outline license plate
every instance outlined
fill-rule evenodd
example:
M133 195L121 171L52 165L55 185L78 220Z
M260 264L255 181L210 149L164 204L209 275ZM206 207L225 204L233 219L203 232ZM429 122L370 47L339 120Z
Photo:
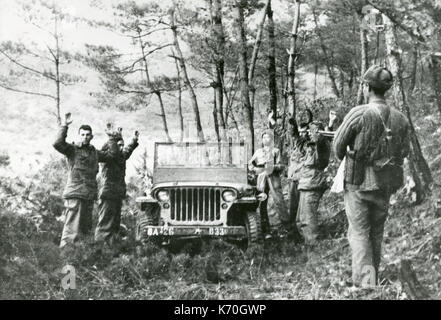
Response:
M185 236L185 235L189 236L193 235L206 236L224 236L235 232L227 228L221 227L181 227L162 226L152 227L146 227L146 232L147 236L174 236L172 235L181 236Z
M210 227L208 231L209 235L218 236L222 236L226 234L227 234L228 230L222 227Z

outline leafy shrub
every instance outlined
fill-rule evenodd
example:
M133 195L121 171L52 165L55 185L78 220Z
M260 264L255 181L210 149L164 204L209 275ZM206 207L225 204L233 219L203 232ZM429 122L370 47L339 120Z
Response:
M10 163L10 158L6 151L1 151L0 154L0 167L7 167Z

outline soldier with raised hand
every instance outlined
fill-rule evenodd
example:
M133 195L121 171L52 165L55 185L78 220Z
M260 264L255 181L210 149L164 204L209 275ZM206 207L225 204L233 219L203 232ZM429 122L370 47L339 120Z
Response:
M325 169L328 165L329 161L331 148L328 139L318 132L323 129L322 123L313 121L309 125L309 138L304 143L304 156L302 159L302 164L298 174L298 190L300 194L299 198L297 215L296 220L298 229L302 235L304 239L308 249L313 249L317 241L319 233L318 230L318 209L320 201L324 193L328 186L326 176Z
M101 174L101 183L99 193L99 207L98 205L99 214L98 223L95 232L95 241L105 241L109 243L113 242L118 236L120 228L122 202L126 195L126 185L125 181L126 167L126 162L130 157L133 152L138 145L139 132L135 131L134 136L130 144L124 147L124 141L122 137L122 128L118 128L119 135L117 139L118 151L117 156L109 161L107 161L102 165ZM102 146L102 152L107 152L111 139Z
M335 135L333 147L338 158L342 159L346 156L344 176L344 193L345 209L349 224L348 238L352 253L352 279L355 286L367 284L373 286L378 282L378 271L381 259L381 248L385 221L387 217L390 196L403 184L403 160L408 154L409 150L408 129L409 125L404 114L387 104L385 97L386 92L393 85L393 78L390 71L380 66L371 66L363 76L364 82L368 87L369 103L355 107L347 114Z
M88 125L81 125L78 131L79 139L79 143L67 143L66 140L68 128L72 121L70 113L66 113L63 124L61 126L56 140L53 145L56 150L66 156L68 167L68 177L66 186L63 195L65 202L65 220L61 238L60 247L64 247L68 243L73 243L85 236L89 234L92 228L92 214L94 201L97 197L97 185L96 176L98 172L98 162L109 161L117 156L118 149L116 144L119 133L113 130L113 126L107 126L106 132L109 137L109 147L105 152L97 150L89 143L93 139L92 128Z

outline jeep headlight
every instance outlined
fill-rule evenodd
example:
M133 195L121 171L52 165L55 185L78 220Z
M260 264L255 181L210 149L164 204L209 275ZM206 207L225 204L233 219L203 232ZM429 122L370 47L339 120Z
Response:
M162 202L165 202L169 201L169 192L165 190L160 190L159 192L158 190L157 196L158 200Z
M232 201L236 200L237 196L235 192L231 190L227 190L223 192L222 195L223 200L227 202L234 202Z

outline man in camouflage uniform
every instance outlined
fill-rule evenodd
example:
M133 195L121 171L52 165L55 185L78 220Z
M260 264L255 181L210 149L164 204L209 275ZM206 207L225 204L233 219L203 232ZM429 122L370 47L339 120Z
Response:
M330 155L330 144L327 138L321 135L318 131L323 129L323 125L319 122L313 122L309 125L310 135L310 140L305 143L305 155L302 162L302 166L299 173L298 188L300 195L296 220L298 229L302 235L306 244L310 247L316 243L318 236L318 209L320 200L327 187L326 176L324 169L328 166Z
M403 175L402 163L409 151L408 128L408 123L405 116L399 111L387 105L385 98L385 93L393 84L392 74L387 69L377 66L373 66L366 71L363 79L369 90L369 103L355 107L347 114L335 135L333 147L338 158L342 159L346 156L344 179L344 196L346 213L349 223L348 238L352 253L352 279L354 285L375 285L378 280L378 270L381 258L381 248L383 236L384 224L387 217L390 195L402 185Z
M98 171L98 162L111 161L117 154L117 147L116 140L119 134L113 131L112 127L108 125L106 132L109 136L109 147L107 151L103 152L95 149L90 143L93 137L91 127L87 125L82 125L78 130L80 141L78 144L66 142L68 127L72 122L70 113L66 113L64 123L60 128L57 138L53 145L56 150L66 156L68 165L68 180L63 194L66 209L65 214L65 221L60 244L60 247L64 247L68 243L72 243L89 234L92 228L92 213L94 201L97 196L97 186L96 175Z
M300 235L296 225L297 214L300 198L300 192L298 188L301 172L305 158L307 144L310 139L308 133L308 122L302 122L298 127L295 118L290 118L289 122L291 126L292 148L290 155L290 163L288 171L289 189L289 214L292 224L292 235L296 240L300 241ZM331 110L329 117L329 122L326 128L327 131L333 131L334 124L337 117L335 111Z
M99 217L95 232L95 240L112 242L119 233L120 225L122 202L126 195L126 185L125 180L126 166L126 162L130 157L135 148L138 146L138 131L136 131L134 137L129 145L125 149L123 137L119 136L117 140L118 148L118 152L115 158L102 164L101 177L101 187L99 193ZM110 141L103 146L102 151L107 152L109 147ZM121 133L121 128L118 132Z

